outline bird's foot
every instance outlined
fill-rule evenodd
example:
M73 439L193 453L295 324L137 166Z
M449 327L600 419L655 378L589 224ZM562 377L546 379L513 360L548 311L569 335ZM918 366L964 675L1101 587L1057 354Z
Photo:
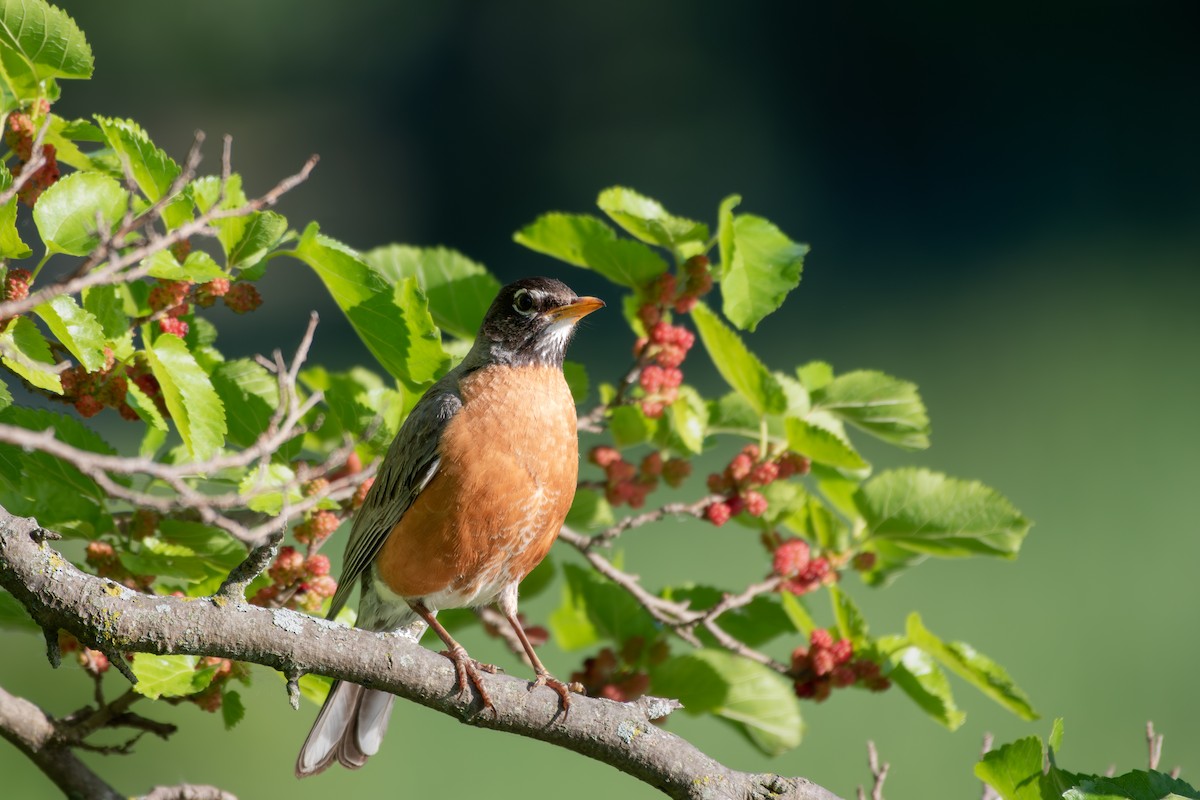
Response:
M556 692L560 698L561 709L565 717L569 710L571 702L570 696L572 692L586 695L586 691L581 683L575 682L568 684L554 677L546 670L537 671L535 680L529 686L530 691L539 686L546 686Z
M494 665L482 663L470 657L464 648L458 646L440 652L454 663L457 677L457 685L460 695L464 696L468 695L468 684L473 685L478 693L482 703L483 709L495 712L494 706L489 694L482 683L481 672L495 674L499 672L499 668Z

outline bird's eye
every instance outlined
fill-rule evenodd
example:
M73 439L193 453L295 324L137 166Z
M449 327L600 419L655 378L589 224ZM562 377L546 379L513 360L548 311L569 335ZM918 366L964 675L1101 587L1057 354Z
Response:
M534 300L529 291L522 289L514 294L513 308L520 313L524 315L528 315L532 312L534 305Z

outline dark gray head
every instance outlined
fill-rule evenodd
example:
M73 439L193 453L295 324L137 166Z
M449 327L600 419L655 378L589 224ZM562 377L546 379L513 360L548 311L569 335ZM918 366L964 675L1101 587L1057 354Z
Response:
M567 346L580 319L606 304L594 297L579 297L561 281L543 277L521 279L502 288L486 314L470 358L474 361L520 365L561 366Z

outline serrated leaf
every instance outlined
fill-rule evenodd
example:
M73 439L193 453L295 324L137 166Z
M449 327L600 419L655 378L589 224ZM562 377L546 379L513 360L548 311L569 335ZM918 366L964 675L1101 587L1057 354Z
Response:
M855 495L855 502L866 524L868 538L883 539L914 552L942 557L962 557L981 554L1009 558L1015 557L1031 524L1001 495L980 483L957 480L924 469L906 468L881 473L864 484Z
M1004 800L1044 800L1061 795L1043 793L1043 750L1041 740L1035 736L1029 736L989 751L975 766L974 771L976 776L996 790Z
M224 184L218 176L204 176L193 181L189 186L189 191L198 209L204 214L215 206L223 210L236 209L246 205L247 199L242 187L242 179L239 173L232 173ZM232 251L242 239L249 221L245 215L241 217L230 217L214 220L212 224L217 230L217 237L228 262Z
M133 381L128 381L126 389L126 403L137 413L138 417L148 424L152 428L165 432L168 430L168 425L154 401Z
M513 236L515 241L533 250L559 259L576 266L592 269L615 283L629 287L644 286L668 269L666 262L644 244L626 239L618 239L615 232L601 220L589 215L551 213L542 216Z
M158 655L147 653L138 653L129 664L138 680L132 687L135 691L152 699L190 695L207 688L216 675L216 666L197 669L200 657L191 655Z
M854 470L866 469L868 465L850 445L830 431L797 418L787 418L785 422L789 450L802 454L815 462L838 468Z
M777 673L760 664L722 650L703 649L672 657L652 671L652 691L659 695L679 698L689 713L710 713L736 725L761 752L774 756L799 746L802 738L802 722L799 704L790 683Z
M101 327L104 337L110 341L120 338L129 332L129 318L125 311L124 299L118 286L110 284L86 288L83 292L83 307L96 318Z
M105 361L104 349L106 338L102 326L93 314L78 305L74 298L68 295L58 295L47 302L36 306L33 311L57 338L89 372L95 372L103 368Z
M966 719L966 715L956 704L946 675L929 654L915 647L910 646L901 648L890 656L892 667L887 677L930 716L949 730L957 730Z
M704 400L694 388L685 385L680 387L677 399L668 407L670 428L679 444L683 445L684 451L699 455L703 449L704 440L707 433L708 408Z
M659 202L628 188L616 186L601 191L597 199L597 205L615 222L630 234L648 244L674 249L684 242L705 242L708 238L708 227L702 223L669 214Z
M227 430L224 407L209 377L201 368L182 340L171 334L161 334L145 352L152 371L161 388L166 405L192 459L199 462L209 459L223 446Z
M844 374L824 384L812 394L816 407L832 412L842 419L883 440L907 449L923 449L929 446L929 420L915 384L897 379L880 372L863 370Z
M92 52L83 33L65 12L45 2L21 0L4 0L0 5L0 59L5 79L14 95L23 101L41 97L46 90L42 82L52 83L55 78L79 79L91 77L93 67Z
M392 285L349 247L319 233L315 222L306 229L293 254L315 270L360 337L383 367L413 392L420 393L449 367L450 360L442 346L440 334L429 311L428 300L421 291L415 278L410 276Z
M466 339L474 338L489 307L501 288L500 282L484 267L454 250L443 248L421 248L392 244L369 251L363 255L364 261L391 283L396 283L406 277L415 277L428 298L430 312L437 326L451 335Z
M123 178L127 169L143 194L152 202L156 202L166 196L181 173L181 167L162 150L154 145L147 133L134 120L109 118L97 115L95 119L102 134L117 156L121 166L117 178ZM169 231L191 218L191 202L183 195L167 204L163 210L163 219Z
M225 407L230 440L243 447L250 446L267 428L272 417L279 406L279 391L277 379L260 364L249 359L240 359L219 364L212 372L212 382Z
M608 426L617 447L622 448L627 447L647 441L653 434L657 427L657 422L646 417L639 405L621 405L611 409L608 419Z
M19 259L27 257L32 254L32 250L21 239L16 226L18 197L14 196L0 208L0 258L7 259ZM0 192L8 190L13 182L13 177L7 166L0 162Z
M148 276L165 280L184 281L203 283L218 279L228 278L229 276L208 253L198 250L190 252L182 265L169 250L157 251L142 263L148 268Z
M978 688L986 695L1022 719L1033 720L1040 717L1032 707L1028 698L1002 667L966 643L960 642L944 642L924 627L919 615L914 612L907 618L906 635L912 644L927 652L944 666Z
M221 714L226 731L231 730L245 717L245 707L238 692L234 690L227 690L222 693Z
M840 638L849 639L857 649L861 649L868 641L868 626L860 610L847 593L834 584L828 588L837 628Z
M733 227L734 218L733 211L741 202L741 196L734 194L726 197L721 201L718 211L718 250L720 261L720 267L724 272L724 265L732 262L734 250Z
M298 486L294 485L295 473L291 468L283 464L274 463L248 470L238 487L239 495L248 499L245 505L252 510L274 516L279 515L283 507L285 498L282 491L268 491L273 488L288 487L287 503L293 505L303 499Z
M269 211L253 212L245 218L245 225L240 238L227 255L229 266L244 270L253 267L261 261L263 257L275 247L286 232L288 227L286 218L277 213Z
M52 185L41 195L33 209L33 218L42 239L49 251L81 256L89 254L99 244L101 228L107 233L113 231L126 211L129 198L127 192L118 181L108 175L97 172L75 172L67 175Z
M5 366L37 388L53 392L60 395L63 393L60 376L54 369L57 362L53 356L48 342L35 323L23 316L12 321L0 336L0 353L4 353L0 359Z
M1200 793L1184 781L1171 775L1155 771L1134 770L1119 776L1075 776L1079 785L1068 790L1060 796L1065 800L1183 800L1187 798L1200 798Z
M563 568L564 585L562 604L550 616L549 625L557 644L564 650L575 650L590 646L602 640L622 643L634 636L641 636L646 643L652 641L658 632L654 621L635 599L618 586L577 565L567 563Z
M734 217L732 225L732 258L722 255L721 288L724 315L740 329L753 331L763 318L779 308L788 294L798 285L808 245L791 241L772 223L760 217L745 214Z
M730 386L739 392L750 404L759 415L783 413L787 407L787 397L779 382L755 355L748 350L737 334L723 324L717 316L704 303L698 303L691 313L703 343L718 371Z

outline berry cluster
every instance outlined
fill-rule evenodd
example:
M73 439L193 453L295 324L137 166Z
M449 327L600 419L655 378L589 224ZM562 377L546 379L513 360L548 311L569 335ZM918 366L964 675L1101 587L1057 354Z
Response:
M643 413L650 418L660 417L667 406L674 402L678 395L678 390L683 380L683 374L680 368L695 340L694 334L682 327L660 320L649 328L649 338L639 339L634 352L640 361L650 361L640 370L639 383L643 391L641 406Z
M794 595L802 595L814 590L822 585L829 585L837 582L838 574L827 557L811 558L809 545L804 539L791 538L778 545L773 554L773 572L784 579L779 588Z
M847 639L834 640L830 631L826 629L815 629L810 636L810 647L798 647L793 653L791 671L797 696L821 702L828 698L833 688L843 688L857 685L876 692L885 690L890 687L890 680L882 675L880 665L866 658L853 659L853 644Z
M642 507L648 494L656 489L660 479L673 488L678 487L691 473L691 463L682 458L671 458L664 461L659 451L650 452L637 467L624 460L619 451L612 446L602 445L591 448L588 457L589 462L602 468L605 473L605 497L614 508L626 503L632 508Z
M35 133L34 121L27 113L15 112L9 116L4 133L5 143L16 155L20 163L12 168L12 176L17 176L32 158ZM42 153L45 161L29 178L18 191L19 200L32 208L42 193L60 179L61 173L56 157L56 147L51 144L42 144Z
M62 400L73 404L80 415L86 418L94 416L106 407L113 407L125 420L138 420L137 412L126 402L128 383L131 379L154 401L164 416L169 416L159 385L142 361L130 366L117 363L111 349L105 348L105 366L94 372L88 372L81 364L65 370L59 375L63 391Z
M87 543L85 554L85 562L94 568L98 576L112 580L136 591L147 591L153 583L156 577L152 575L135 575L122 564L114 548L110 543L98 540Z
M695 340L694 334L680 326L672 325L668 318L671 311L682 314L692 310L700 296L711 290L712 282L708 259L701 254L687 260L682 267L683 285L674 273L663 273L646 291L637 314L648 335L635 342L634 354L642 366L638 381L643 393L639 402L646 417L657 418L675 400L683 380L682 365Z
M336 531L341 522L337 514L328 510L319 510L306 515L306 519L295 527L293 531L296 541L311 548L317 547Z
M4 279L2 289L2 299L6 302L23 300L28 296L31 279L31 273L27 270L19 268L9 268ZM0 331L6 329L12 318L0 319Z
M272 584L262 588L249 600L253 604L265 607L284 607L304 610L311 613L319 612L326 599L333 596L337 588L337 582L330 574L330 563L328 557L319 553L306 556L289 545L280 549L274 561L267 571Z
M650 678L641 664L659 664L670 654L667 644L660 640L647 647L645 640L639 636L634 636L625 642L619 655L610 648L605 647L596 655L585 660L582 670L572 673L570 682L582 684L589 696L600 697L619 702L628 702L643 696L649 688Z
M768 508L767 499L757 490L775 481L786 479L798 474L806 474L811 466L808 459L795 453L785 451L773 457L760 458L760 448L754 444L748 444L732 459L723 472L710 474L707 481L708 489L715 494L723 495L722 499L714 501L705 510L705 516L714 525L721 526L733 516L744 511L752 516L762 516Z
M148 298L149 307L156 314L161 331L185 338L189 329L188 325L182 318L191 312L190 301L200 307L212 307L218 298L223 300L226 306L236 313L243 314L257 309L262 303L262 298L255 286L248 282L231 283L228 279L220 278L198 285L188 281L178 281L159 279L151 289ZM182 241L175 249L187 243Z

